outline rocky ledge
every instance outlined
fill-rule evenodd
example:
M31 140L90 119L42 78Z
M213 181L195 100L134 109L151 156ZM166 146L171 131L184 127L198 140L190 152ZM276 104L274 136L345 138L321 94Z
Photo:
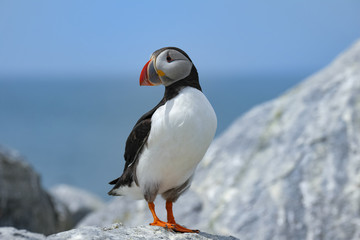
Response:
M182 196L173 207L179 222L208 232L234 236L244 239L336 239L356 240L360 239L360 90L360 40L348 50L335 59L333 63L304 81L278 98L256 107L235 121L232 126L214 141L198 168L190 191ZM117 198L102 209L87 216L78 226L102 226L118 221L135 226L144 223L144 219L152 219L144 201L138 202L130 202L123 198ZM159 216L164 216L164 203L158 203Z
M130 227L125 227L120 224L113 224L112 226L103 228L99 227L83 227L51 235L47 237L41 234L32 233L25 230L19 230L12 227L6 227L0 228L0 239L23 240L53 240L74 239L79 240L83 239L90 240L98 240L102 239L113 240L125 240L129 239L133 240L154 239L170 239L179 240L184 239L207 240L235 240L235 237L214 235L202 232L197 234L193 233L175 233L159 227L146 226Z

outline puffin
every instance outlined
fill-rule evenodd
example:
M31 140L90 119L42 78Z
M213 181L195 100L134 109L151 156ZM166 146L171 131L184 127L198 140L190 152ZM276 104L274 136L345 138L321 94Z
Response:
M187 53L176 47L166 47L155 51L143 68L140 75L140 86L154 86L163 85L165 89L164 96L156 106L146 113L138 120L127 138L124 155L125 163L122 175L108 184L114 185L108 194L115 196L129 196L135 199L145 199L154 220L150 225L163 227L178 232L200 232L184 227L176 222L173 213L173 203L189 188L197 166L204 156L214 137L217 126L217 119L214 109L202 91L200 84L197 70ZM161 221L156 214L154 201L159 194L166 200L167 221Z

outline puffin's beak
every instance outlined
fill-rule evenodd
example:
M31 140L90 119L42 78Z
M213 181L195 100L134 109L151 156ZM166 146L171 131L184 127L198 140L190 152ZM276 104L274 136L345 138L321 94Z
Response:
M145 65L142 70L141 72L140 79L140 85L143 86L154 86L159 85L162 83L158 74L154 66L154 60L152 57Z

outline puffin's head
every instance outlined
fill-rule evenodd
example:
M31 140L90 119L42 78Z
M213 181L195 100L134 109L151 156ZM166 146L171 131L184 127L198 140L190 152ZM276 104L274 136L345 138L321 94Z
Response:
M150 60L146 63L141 72L140 79L140 86L154 86L162 84L165 86L168 86L176 82L185 78L190 75L191 71L194 66L191 60L187 54L182 50L178 48L172 47L165 47L167 48L162 48L154 52L151 56Z

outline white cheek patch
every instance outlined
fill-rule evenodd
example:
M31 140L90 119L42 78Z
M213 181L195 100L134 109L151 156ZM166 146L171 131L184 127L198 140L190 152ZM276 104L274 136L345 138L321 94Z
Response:
M176 81L179 80L180 80L186 77L190 74L192 66L191 62L183 60L177 60L167 64L167 66L165 66L164 73L170 78Z
M171 51L170 53L170 57L174 60L170 62L169 63L166 59L168 55L168 51L164 51L157 57L156 64L156 68L164 72L167 78L169 78L175 82L176 81L186 78L190 73L193 65L185 56L180 53L176 51Z

